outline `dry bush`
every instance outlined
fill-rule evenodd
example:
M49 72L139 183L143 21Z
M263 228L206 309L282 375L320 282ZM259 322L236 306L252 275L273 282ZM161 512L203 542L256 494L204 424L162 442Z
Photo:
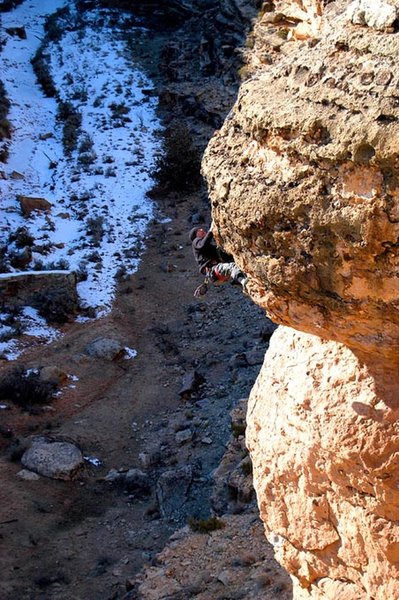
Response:
M208 533L217 530L225 528L225 523L220 519L215 516L211 516L206 519L198 519L193 517L189 519L189 525L191 530L195 532L202 533Z
M46 321L48 323L64 324L68 321L71 315L76 313L78 308L78 304L76 299L66 294L64 290L60 290L53 288L37 294L35 297L35 305L39 313Z
M50 97L56 97L57 93L50 70L49 63L49 56L44 50L44 44L42 43L39 47L34 57L31 59L31 63L38 82L42 89L45 96Z
M80 129L82 121L82 115L75 108L72 103L63 101L59 103L57 114L57 119L63 122L63 144L66 155L76 149L78 140L80 133Z
M0 12L6 12L11 10L23 2L25 0L3 0L0 4Z
M41 381L38 373L26 371L23 367L16 367L4 376L0 383L0 399L11 401L15 404L25 409L29 409L31 406L38 405L49 404L52 400L56 385L53 383Z

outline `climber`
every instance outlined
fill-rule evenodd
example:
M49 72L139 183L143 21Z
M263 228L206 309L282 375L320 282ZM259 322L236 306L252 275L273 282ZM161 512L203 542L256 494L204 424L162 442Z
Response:
M194 297L198 298L207 294L209 283L224 283L230 280L234 284L240 284L246 291L246 285L248 280L246 276L234 262L232 256L228 254L217 246L213 234L213 221L208 231L199 226L192 228L189 234L189 238L192 243L193 254L201 274L205 275L205 280L194 292Z

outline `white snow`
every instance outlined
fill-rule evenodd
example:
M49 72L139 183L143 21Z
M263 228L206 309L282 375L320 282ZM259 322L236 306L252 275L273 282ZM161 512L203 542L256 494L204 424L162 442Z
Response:
M52 270L40 271L36 271L30 270L32 271L28 271L9 273L0 273L0 280L5 279L14 278L16 279L31 275L32 276L39 276L44 274L48 275L49 274L64 274L68 273L68 271L62 270ZM71 274L73 271L69 271Z
M88 462L94 466L99 467L103 464L101 460L95 457L85 456L84 455L83 459Z
M137 354L137 351L128 347L125 347L124 349L125 355L124 357L126 361L127 360L134 358Z
M158 132L162 128L156 114L157 100L147 93L154 85L133 63L126 44L116 26L107 27L107 11L91 12L84 28L65 32L60 42L51 42L49 49L52 76L60 98L72 104L82 115L82 127L77 149L65 157L62 141L62 122L57 121L57 101L44 96L37 82L30 62L43 38L45 17L65 5L64 0L27 0L13 11L2 14L3 27L26 26L27 40L5 34L6 45L0 55L0 75L12 105L9 116L13 129L9 160L3 168L8 178L0 181L0 238L3 246L10 233L23 226L27 227L39 249L33 253L33 263L28 267L39 270L45 268L75 270L87 273L87 278L77 285L82 306L95 307L97 316L105 315L111 308L115 295L115 276L118 271L135 272L144 246L147 225L155 216L154 204L145 196L151 187L154 158L160 147ZM28 218L22 216L17 195L37 196L48 199L52 206L50 213L33 212ZM36 335L43 339L47 328L49 340L54 339L55 330L41 323L31 311L29 316L35 323ZM18 353L16 341L0 342L0 349L10 360ZM15 170L23 174L24 179L13 179L8 176ZM68 2L73 18L75 14L73 2Z
M45 319L40 316L35 308L34 308L28 306L23 308L21 322L24 327L24 332L26 336L52 341L58 338L60 334L56 329L47 325Z

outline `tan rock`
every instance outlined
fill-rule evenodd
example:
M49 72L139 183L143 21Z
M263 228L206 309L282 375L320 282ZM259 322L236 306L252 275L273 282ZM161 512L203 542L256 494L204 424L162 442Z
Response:
M169 543L156 558L157 566L148 567L137 577L138 591L137 600L150 600L171 599L176 593L176 598L195 598L199 600L214 600L218 598L245 598L245 600L274 600L277 593L280 600L290 600L292 596L290 580L273 558L272 549L265 539L262 526L255 511L250 511L245 514L222 516L225 527L207 534L194 533L186 527L173 535Z
M10 178L16 180L21 180L25 179L25 176L21 173L15 170L13 170L10 174Z
M396 373L396 395L381 397L381 390L385 393L384 371L379 373L377 366L365 365L344 345L282 327L274 334L261 372L251 394L248 411L247 440L253 462L253 478L268 539L274 545L277 558L297 580L296 598L338 598L337 582L346 581L353 594L346 591L342 598L373 598L380 600L397 597L399 586L399 393Z
M274 321L306 333L299 333L283 328L275 334L249 403L247 439L254 465L254 483L269 542L273 543L277 558L293 576L295 599L399 599L399 351L399 118L397 57L399 53L399 41L392 28L399 10L399 0L358 1L338 0L327 2L289 0L273 3L280 15L259 20L254 27L252 50L247 52L248 72L254 74L241 87L235 107L206 150L202 169L208 181L217 239L249 276L248 292ZM276 50L270 40L276 34L286 41Z
M56 366L47 366L40 369L40 380L43 381L53 383L58 386L64 384L68 381L68 375L63 370Z
M50 202L44 198L28 196L19 195L18 199L20 203L22 212L24 215L28 216L34 211L39 211L50 212L52 206Z
M399 43L394 35L348 24L347 1L328 3L322 26L324 37L315 45L289 41L291 51L270 67L260 66L256 77L243 84L233 113L208 146L204 162L220 242L250 276L249 288L255 301L265 308L274 321L345 343L354 348L391 355L399 336L399 311L389 308L399 302L399 270L396 247L399 236L399 188L396 175L398 171L399 106L395 100L399 81L395 66Z

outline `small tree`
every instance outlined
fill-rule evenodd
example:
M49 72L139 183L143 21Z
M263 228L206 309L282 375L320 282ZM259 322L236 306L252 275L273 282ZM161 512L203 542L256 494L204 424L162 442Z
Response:
M194 145L191 135L186 125L181 122L169 127L165 132L164 141L164 150L162 155L157 159L156 166L155 177L159 185L171 191L187 191L198 188L201 182L200 165L200 154L198 150Z

